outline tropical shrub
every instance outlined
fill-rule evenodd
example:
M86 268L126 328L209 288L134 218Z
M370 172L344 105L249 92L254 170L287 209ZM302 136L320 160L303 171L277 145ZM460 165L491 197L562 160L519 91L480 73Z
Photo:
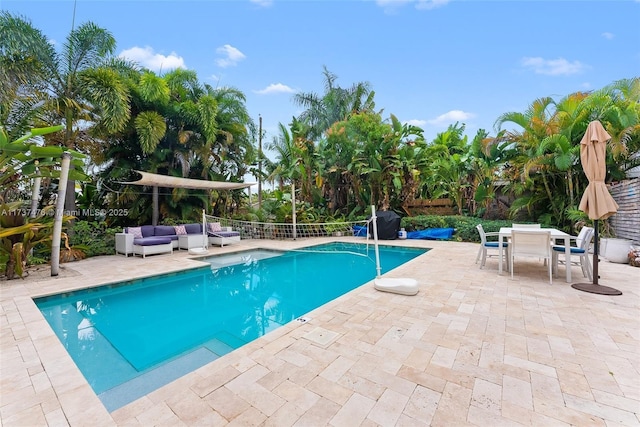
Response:
M73 248L82 248L87 257L113 254L115 243L115 233L122 231L122 228L110 228L105 222L91 221L83 221L75 221L73 225Z
M34 219L21 214L20 202L0 205L0 240L0 260L3 266L2 270L8 280L24 276L28 263L29 255L38 244L49 244L52 239L52 234L54 222L53 206L48 206L41 210ZM69 221L71 217L63 217L63 222Z

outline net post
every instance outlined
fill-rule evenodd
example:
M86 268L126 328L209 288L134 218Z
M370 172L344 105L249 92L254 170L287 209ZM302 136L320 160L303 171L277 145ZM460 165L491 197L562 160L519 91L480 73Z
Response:
M291 186L292 196L292 212L293 232L293 240L297 240L297 234L296 217L296 213L295 192L295 183L292 182Z
M208 247L208 241L206 233L206 216L204 208L202 211L202 231L203 237L202 235L203 243L203 249L209 248Z
M381 270L379 253L378 244L377 221L377 219L374 205L371 205L372 217L373 230L374 240L375 255L376 261L376 278L380 278L381 274Z

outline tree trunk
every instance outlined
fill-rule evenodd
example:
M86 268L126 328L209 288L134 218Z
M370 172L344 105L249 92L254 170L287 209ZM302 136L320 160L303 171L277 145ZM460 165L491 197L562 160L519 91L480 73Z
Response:
M8 261L5 266L5 275L8 280L10 280L14 278L15 274L15 259L10 256L9 260Z

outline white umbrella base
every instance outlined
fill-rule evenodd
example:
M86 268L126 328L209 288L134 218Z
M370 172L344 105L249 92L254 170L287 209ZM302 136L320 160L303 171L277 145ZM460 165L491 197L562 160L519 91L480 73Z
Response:
M393 293L405 295L414 295L418 293L418 285L416 279L406 278L376 278L374 281L374 288L380 291Z
M207 249L202 247L199 248L195 247L197 248L192 248L188 250L188 253L192 255L201 255L209 253Z

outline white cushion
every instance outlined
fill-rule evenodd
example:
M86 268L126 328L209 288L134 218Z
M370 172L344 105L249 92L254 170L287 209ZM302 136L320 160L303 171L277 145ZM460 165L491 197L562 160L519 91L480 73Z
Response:
M144 237L142 235L141 227L128 227L127 232L128 233L133 235L135 239L136 238L140 238Z
M207 223L209 233L210 232L218 232L222 231L221 223L219 222L215 222L211 223Z

